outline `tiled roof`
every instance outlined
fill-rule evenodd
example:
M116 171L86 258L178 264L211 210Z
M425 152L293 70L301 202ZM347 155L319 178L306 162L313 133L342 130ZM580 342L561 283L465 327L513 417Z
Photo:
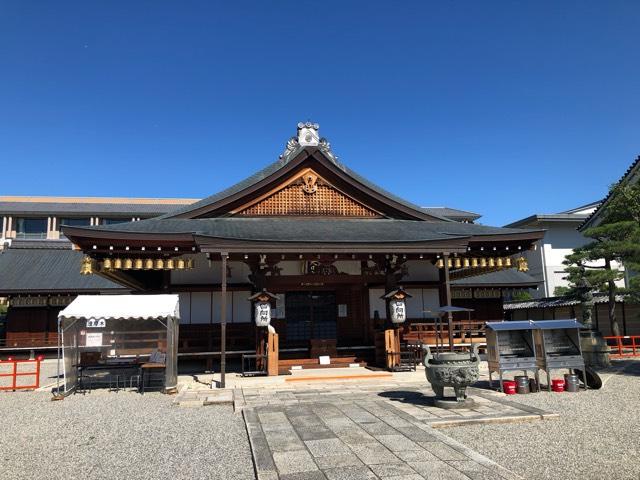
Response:
M502 228L466 223L444 221L440 222L430 222L388 219L329 219L307 218L251 218L223 217L200 219L178 219L158 218L120 224L78 228L74 230L150 233L190 233L230 239L274 241L318 242L361 242L372 243L425 241L484 235L500 235L528 233L534 230Z
M83 253L74 250L46 249L18 249L11 248L0 251L0 294L49 292L60 292L71 293L94 292L117 289L122 289L122 287L108 280L96 275L80 275L80 270Z
M578 305L580 301L574 298L568 297L549 297L545 298L522 301L504 302L504 310L508 311L515 310L542 308L547 308L562 307ZM594 296L594 303L599 304L604 304L608 302L608 295L596 293ZM624 302L624 296L620 295L616 295L616 302Z
M578 228L578 230L583 230L591 225L595 221L606 206L611 196L611 191L609 193L594 212L591 213L586 219ZM626 181L631 177L633 173L637 173L638 169L640 169L640 157L639 155L626 171L619 181L615 184L618 185Z
M475 220L479 219L482 215L475 213L471 212L447 207L422 207L422 210L426 212L431 215L443 217L451 219L464 219Z
M10 248L15 249L46 249L69 250L73 248L71 242L66 239L55 240L43 239L12 239L10 242Z
M247 178L224 190L185 207L180 208L163 216L163 218L169 218L211 205L225 198L240 192L254 185L285 167L288 163L303 151L303 148L300 148L286 157L271 164ZM404 206L421 213L422 214L426 213L424 209L380 187L336 160L326 155L321 149L313 147L305 147L310 150L316 150L326 157L340 169L357 182L374 191ZM444 217L436 217L448 222L450 220Z
M588 214L570 214L562 213L560 214L535 214L508 224L504 227L513 228L518 228L521 226L525 226L540 222L581 222L588 217Z
M473 286L514 286L535 286L543 282L537 280L530 275L524 272L520 272L515 269L506 269L475 276L457 279L451 281L452 286L470 287Z

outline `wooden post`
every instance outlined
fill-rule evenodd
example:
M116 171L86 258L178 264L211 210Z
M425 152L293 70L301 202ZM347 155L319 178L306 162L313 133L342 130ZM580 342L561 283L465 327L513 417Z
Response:
M227 306L226 304L227 282L227 264L228 254L225 252L221 252L221 267L222 271L221 274L222 278L221 285L221 360L221 376L220 387L225 388L226 358L226 310Z
M396 367L400 365L400 340L399 329L394 326L394 328L386 329L385 332L385 344L386 362L386 366L388 370L392 370Z
M269 332L267 342L267 376L277 376L279 373L279 343L278 334Z
M443 254L444 264L443 270L444 272L444 287L445 301L446 305L451 306L451 295L450 278L448 262L449 262L449 256L448 252ZM448 335L449 345L449 350L452 351L454 350L453 330L453 321L451 312L447 312Z

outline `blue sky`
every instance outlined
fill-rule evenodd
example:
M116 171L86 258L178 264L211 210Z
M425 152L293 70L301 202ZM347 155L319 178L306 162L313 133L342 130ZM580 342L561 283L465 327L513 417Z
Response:
M483 223L498 225L535 213L553 213L598 199L640 153L640 52L637 41L640 1L495 2L342 2L297 1L293 2L142 2L41 2L0 0L0 194L32 195L202 197L224 188L276 159L300 119L318 122L340 160L385 188L423 206L449 206L483 213Z

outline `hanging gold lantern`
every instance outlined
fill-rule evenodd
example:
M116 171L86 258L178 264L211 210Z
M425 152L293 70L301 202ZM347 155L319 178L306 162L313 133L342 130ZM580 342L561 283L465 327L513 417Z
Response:
M447 262L448 268L452 268L453 266L453 262L451 258L449 258Z
M193 269L194 267L194 260L190 258L190 259L187 260L186 267L188 269Z
M164 268L164 260L162 259L157 259L155 262L154 269L159 270L165 269Z
M132 259L128 258L123 261L123 267L121 267L125 270L128 270L133 268L133 263Z
M118 270L121 269L122 269L122 261L120 258L116 258L113 263L113 268Z
M138 270L139 270L143 268L143 260L139 258L136 258L134 262L134 264L133 269Z
M89 275L93 273L93 263L91 258L87 256L84 256L81 265L80 274L83 275Z
M505 267L510 268L512 265L511 259L510 257L506 257L505 260Z
M153 259L145 259L144 262L144 268L145 270L149 270L153 269L154 263L153 264Z
M496 260L496 266L500 268L504 267L503 266L503 259L500 257L499 256Z
M455 258L455 264L454 262L455 268L461 268L462 265L461 262L460 258Z
M517 266L517 270L521 272L527 272L529 269L527 260L522 256L516 260Z
M169 270L173 270L175 268L174 261L173 259L168 259L165 263L165 269Z
M471 267L473 268L477 268L478 266L478 259L476 258L472 258L471 263Z
M442 258L441 258L437 260L436 265L437 268L443 268L444 266L444 262Z
M110 258L106 258L103 262L103 270L105 270L107 271L112 269L112 261Z
M463 261L463 267L465 268L469 268L470 266L470 262L468 258L464 258Z
M492 268L495 266L495 262L493 257L489 257L488 261L488 265L491 269Z
M185 260L181 258L177 260L176 264L178 270L182 270L185 269Z
M480 266L481 268L485 268L487 266L487 262L485 258L481 258L480 261Z

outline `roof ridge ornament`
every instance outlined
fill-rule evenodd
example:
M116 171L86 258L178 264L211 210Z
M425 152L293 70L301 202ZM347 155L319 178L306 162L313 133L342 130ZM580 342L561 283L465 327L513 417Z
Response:
M326 155L329 159L335 163L337 162L337 157L331 150L330 144L326 138L319 138L319 123L307 122L299 122L297 125L297 135L288 140L284 151L279 157L280 160L286 163L294 157L302 148L310 146L316 147Z

